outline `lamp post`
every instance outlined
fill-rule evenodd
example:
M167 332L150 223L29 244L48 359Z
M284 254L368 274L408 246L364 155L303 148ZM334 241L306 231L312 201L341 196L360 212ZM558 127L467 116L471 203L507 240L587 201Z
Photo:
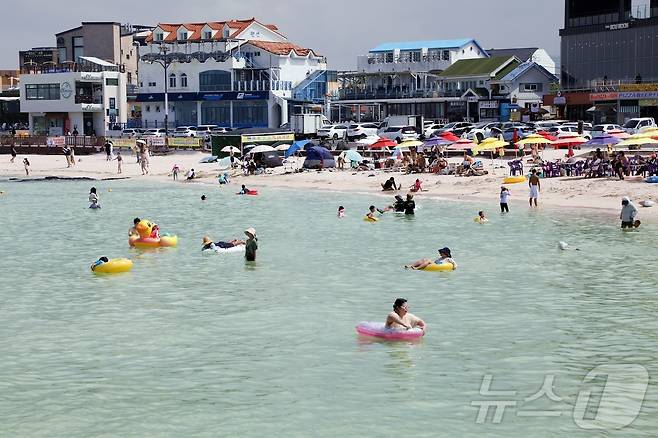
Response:
M159 52L163 55L162 58L151 61L161 65L164 69L164 96L165 114L164 118L165 130L165 137L168 137L168 117L169 113L168 100L168 76L167 74L168 68L171 62L167 55L170 49L162 44L159 47Z

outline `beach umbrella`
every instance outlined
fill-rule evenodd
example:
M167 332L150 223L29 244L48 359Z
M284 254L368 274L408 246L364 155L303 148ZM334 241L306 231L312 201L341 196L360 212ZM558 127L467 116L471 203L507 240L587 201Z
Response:
M452 142L440 137L432 137L430 138L424 142L424 146L429 147L439 146L443 146L451 144Z
M589 141L585 138L577 136L569 136L567 137L558 138L556 141L551 142L555 149L561 146L569 147L567 146L578 146Z
M439 134L439 136L445 140L450 141L456 142L460 140L460 137L456 136L454 133L447 131Z
M612 131L608 131L607 134L612 136L623 140L624 139L631 137L631 135L621 130L610 130Z
M393 152L391 157L396 160L402 160L403 158L403 153L402 148L398 147L396 147Z
M386 138L381 138L374 143L370 144L370 149L376 149L390 147L396 147L398 143L394 141Z
M381 138L377 136L373 136L371 135L358 140L356 143L358 144L367 145L371 145L381 140Z
M539 134L531 134L515 143L518 146L524 146L527 144L551 144L553 141ZM553 138L556 140L558 138Z
M646 128L642 128L638 134L635 134L639 136L650 137L658 137L658 128L656 127L650 127Z
M446 149L453 150L465 150L472 149L478 145L471 140L467 139L461 139L457 141L446 147L448 148Z
M259 145L254 147L247 153L249 154L253 154L265 152L276 151L276 149L270 146L266 145Z
M531 137L537 135L543 137L548 140L553 141L557 140L557 137L544 130L540 130L535 133L537 134L533 134L526 137Z
M291 156L301 149L305 147L308 143L311 143L310 140L301 140L294 143L285 151L284 158L287 158Z
M423 142L422 142L418 140L406 140L397 145L400 147L405 147L407 148L412 147L416 147L423 146Z
M483 151L493 151L498 149L503 148L507 145L507 142L498 139L496 138L490 137L485 139L480 143L473 147L473 152L476 154Z
M291 146L290 144L281 144L277 146L276 145L275 150L280 151L284 151L288 150Z
M350 161L359 162L363 161L364 159L357 151L353 150L349 150L344 152L346 160Z
M615 145L620 147L640 145L651 144L658 144L658 140L650 137L639 137L633 136L620 142Z
M228 153L232 153L230 152L236 153L240 153L240 149L234 146L226 146L221 149L221 152Z
M622 140L609 134L604 134L604 135L596 137L585 143L583 143L583 146L602 146L615 145L617 144Z

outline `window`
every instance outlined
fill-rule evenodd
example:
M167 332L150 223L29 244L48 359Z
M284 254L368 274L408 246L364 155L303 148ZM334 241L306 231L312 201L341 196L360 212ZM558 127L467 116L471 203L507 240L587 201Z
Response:
M230 101L210 101L201 103L201 123L205 124L230 125Z
M156 87L157 83L156 85L156 82L149 82L148 85L150 87Z
M169 87L172 88L176 88L177 86L177 84L176 75L172 73L169 77Z
M256 51L255 53L254 51L254 56L257 57L261 56L261 52L260 51Z
M118 86L119 84L119 79L117 78L106 78L106 86Z
M188 86L188 82L187 75L184 73L183 72L180 76L180 87L183 88L187 88Z
M160 112L160 107L161 106L157 105L155 107L155 112Z
M262 100L250 101L242 101L238 100L233 102L233 110L234 124L245 126L250 126L254 127L259 126L267 126L268 122L268 112L267 101Z
M127 72L127 81L130 85L132 82L132 72Z
M212 38L212 32L210 31L204 31L203 35L203 39L207 40L211 40Z
M231 91L231 73L227 71L215 70L211 70L209 71L201 72L199 75L199 91L203 92L214 91Z
M178 35L178 40L186 40L188 39L188 35L187 31L180 31Z
M79 36L80 37L74 37L72 38L73 54L73 60L74 62L78 62L78 58L82 56L84 56L84 42L83 37Z
M60 47L59 49L58 47L58 52L59 62L62 62L67 61L67 51L66 47Z
M146 105L145 107L145 111L148 112L150 112L151 108L150 105Z
M224 38L228 38L230 34L230 30L227 28L225 28L223 34Z
M159 32L155 34L155 41L162 41L164 40L164 36L163 33Z
M525 92L529 92L542 91L542 84L532 83L524 83L526 84L522 84L521 90Z
M32 85L26 85L26 100L60 100L60 84L34 84Z
M451 60L450 59L450 52L447 50L443 50L442 53L442 60L447 61Z

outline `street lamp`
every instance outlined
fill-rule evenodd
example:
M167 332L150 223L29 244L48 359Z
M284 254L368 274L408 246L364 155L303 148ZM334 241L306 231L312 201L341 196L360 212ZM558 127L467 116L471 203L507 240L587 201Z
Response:
M165 115L164 119L165 129L165 137L168 137L168 117L169 113L168 100L168 76L167 74L168 68L171 63L171 61L167 55L170 49L162 44L158 47L162 57L151 61L161 65L164 69L164 95Z

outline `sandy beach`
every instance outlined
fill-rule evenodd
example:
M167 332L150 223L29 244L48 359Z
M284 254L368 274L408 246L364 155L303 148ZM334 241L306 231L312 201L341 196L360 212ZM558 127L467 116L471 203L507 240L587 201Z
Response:
M441 176L429 173L405 175L399 172L336 170L294 172L290 169L301 168L301 160L275 169L270 173L259 175L244 176L236 170L230 184L237 186L244 183L250 188L274 187L352 192L385 196L392 199L393 192L382 192L380 184L392 175L402 187L402 194L413 184L416 178L420 178L426 191L416 194L416 200L437 199L476 202L480 204L486 201L488 212L497 211L498 195L504 178L508 173L507 160L492 160L484 158L485 168L490 174L479 177ZM0 178L26 178L22 161L25 156L31 162L29 179L49 177L106 179L125 178L172 182L171 171L174 164L180 166L179 183L216 185L220 167L215 163L199 163L201 159L208 156L208 152L179 151L168 155L151 157L149 174L143 176L134 156L123 152L123 174L117 174L117 161L108 162L104 153L78 157L75 167L67 168L64 155L19 155L14 163L10 163L8 154L0 162ZM575 209L585 209L593 214L618 215L622 196L629 196L640 208L639 219L658 223L658 208L641 208L639 202L645 200L658 201L657 185L645 183L640 177L630 177L623 181L611 178L558 177L541 179L540 207ZM506 185L511 191L511 208L527 208L528 183ZM544 159L553 159L563 155L563 151L546 150ZM195 168L198 178L191 182L185 181L184 173ZM8 191L7 184L2 184L0 190ZM452 158L456 163L460 158Z

